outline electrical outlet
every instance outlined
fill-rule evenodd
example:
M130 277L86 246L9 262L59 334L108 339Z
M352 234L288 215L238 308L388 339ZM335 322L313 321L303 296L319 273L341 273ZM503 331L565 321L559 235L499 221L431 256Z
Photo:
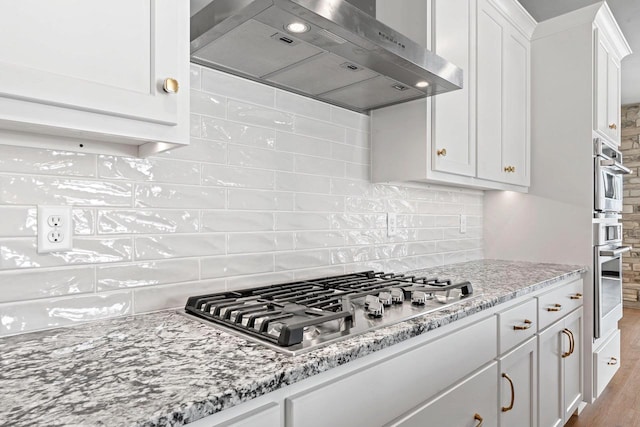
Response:
M64 251L72 250L73 227L72 226L72 209L68 206L38 206L38 244L37 253L46 253Z
M390 237L395 236L397 233L397 215L394 213L387 213L387 236Z
M460 233L464 234L467 230L467 219L466 215L460 215Z

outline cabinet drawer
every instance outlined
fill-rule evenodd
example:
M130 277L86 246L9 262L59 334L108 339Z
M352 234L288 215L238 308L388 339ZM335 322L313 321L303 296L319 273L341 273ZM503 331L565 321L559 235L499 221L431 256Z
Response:
M404 427L445 426L473 426L482 425L495 426L499 423L497 409L498 405L496 377L498 372L495 362L431 401L390 424L389 427Z
M499 353L501 354L530 338L537 332L537 300L533 299L498 314L499 340Z
M453 332L432 342L413 349L401 355L384 361L369 368L365 368L337 381L323 384L310 390L304 391L285 400L286 419L286 427L303 426L307 427L346 426L379 426L405 413L456 382L496 357L497 345L497 332L495 315L470 326ZM385 402L381 405L376 405L371 402ZM349 399L349 404L345 405L345 398ZM341 408L341 410L331 410L327 408ZM462 351L466 348L474 351Z
M604 389L618 370L620 366L620 331L616 330L605 344L598 350L594 354L594 375L595 381L594 388L596 392L596 398L601 394Z
M582 297L583 293L583 281L580 279L549 292L538 297L538 328L540 331L582 305L583 301Z

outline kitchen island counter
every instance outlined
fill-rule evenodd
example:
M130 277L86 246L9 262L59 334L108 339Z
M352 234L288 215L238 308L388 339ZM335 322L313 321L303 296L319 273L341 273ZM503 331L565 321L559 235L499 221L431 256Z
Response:
M0 339L1 364L0 385L4 395L0 404L0 425L21 426L47 425L120 426L180 426L273 391L468 316L568 279L580 277L588 269L580 266L488 260L480 260L414 271L415 275L444 277L457 281L469 280L480 296L420 317L370 332L294 357L277 353L263 346L177 314L174 310L92 323Z

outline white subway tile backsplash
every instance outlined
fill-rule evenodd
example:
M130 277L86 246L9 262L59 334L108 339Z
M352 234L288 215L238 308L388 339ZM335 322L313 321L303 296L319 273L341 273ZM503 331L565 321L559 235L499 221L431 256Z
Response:
M332 196L312 194L302 193L297 193L295 196L295 210L298 211L332 212L343 212L345 208L344 196Z
M116 183L112 182L54 178L31 176L14 176L0 175L0 204L21 205L36 205L40 204L59 205L104 206L132 206L132 183Z
M421 184L399 185L370 183L370 117L223 73L191 65L191 144L145 159L63 152L22 147L7 148L0 162L0 311L3 316L0 334L5 335L102 318L182 306L189 295L365 270L402 271L482 258L482 191ZM36 205L73 205L75 237L72 251L36 254ZM397 213L398 230L395 236L387 236L386 224L387 212ZM459 214L467 214L467 233L459 233Z
M276 137L276 149L280 151L323 157L329 157L331 153L331 149L332 143L322 139L284 132L277 132Z
M199 216L197 211L165 210L150 211L134 210L102 210L98 212L98 234L128 234L151 233L190 233L199 231Z
M280 90L276 90L275 107L281 110L296 114L314 118L316 119L329 121L331 118L331 108L329 104L317 101L312 99L288 92Z
M262 169L252 169L244 167L216 165L204 164L202 171L202 184L207 185L233 187L242 188L267 189L273 189L275 186L275 172Z
M300 251L280 253L275 253L275 267L276 271L310 268L325 266L332 264L332 259L330 250L306 250L304 251Z
M226 105L227 101L226 97L215 94L195 90L191 90L190 97L190 112L198 114L223 118L226 116Z
M225 291L225 279L209 280L147 287L133 288L134 310L135 313L142 313L160 310L170 308L183 308L188 297L192 296Z
M209 257L201 259L201 279L216 278L273 272L274 270L274 254L247 254L245 255L231 255L223 257Z
M226 239L224 234L208 234L167 235L143 236L134 238L135 250L135 260L142 260L165 259L187 257L197 257L219 255L225 254L226 250Z
M338 107L332 106L331 109L331 121L336 124L350 128L368 132L370 124L370 116L362 114L353 111Z
M292 250L294 246L292 233L229 233L227 242L229 254L234 254L258 252L270 252L288 250Z
M299 155L295 155L295 171L303 173L337 177L341 177L345 176L345 162L337 160Z
M77 323L127 315L132 313L131 292L117 292L115 293L106 293L95 295L84 295L38 300L0 305L0 311L2 315L2 322L0 322L0 335L9 335L37 330L63 326L69 326Z
M345 246L345 236L343 232L337 231L309 231L307 232L296 232L294 236L295 246L296 249L309 249L329 247Z
M210 211L202 213L202 232L209 232L246 231L270 231L274 230L274 213L270 212L231 211Z
M163 159L144 159L109 156L102 155L98 159L98 169L100 178L115 179L123 179L135 181L150 181L183 184L200 184L200 168L198 163L179 161L174 161Z
M156 157L174 159L213 163L221 163L223 164L227 162L227 144L223 142L209 140L192 137L188 146L184 147L180 147L166 151L157 155Z
M96 271L97 285L97 291L103 291L114 290L123 288L127 288L192 281L199 279L199 260L186 258L183 259L156 261L123 265L105 266L98 266Z
M0 171L7 173L77 176L94 177L96 173L95 161L96 156L91 154L75 153L63 151L38 149L25 147L3 145L1 149L0 164Z
M92 292L94 291L94 267L81 267L79 268L65 268L54 270L46 270L34 269L16 272L14 271L0 272L0 303L34 299Z
M258 148L273 149L275 145L276 131L268 128L248 125L215 118L206 117L202 117L202 138L227 142L235 144L248 145Z
M229 164L239 166L253 168L260 168L287 171L292 171L294 166L294 158L292 154L273 151L242 146L229 145Z
M291 130L295 129L295 133L306 135L338 142L345 142L346 135L346 131L344 127L338 126L331 123L300 116L295 116L295 124Z
M313 230L328 229L331 223L329 215L318 213L308 213L297 212L293 213L276 213L276 230Z
M227 108L227 116L229 120L260 126L263 126L284 131L292 132L294 128L294 115L289 113L253 104L233 100L229 100Z
M247 210L260 210L283 211L289 211L293 210L293 194L289 192L263 191L255 190L250 190L228 189L228 206L230 209Z
M163 184L137 184L135 188L135 207L142 208L185 208L190 209L194 208L216 209L225 207L226 199L226 191L223 189L209 188L197 186L186 186ZM210 165L204 165L203 168L205 168Z
M127 237L121 238L105 238L104 239L77 237L74 241L72 250L64 252L56 252L45 254L37 254L36 238L24 239L0 239L0 270L25 268L51 267L78 264L93 264L128 261L132 259L133 248L131 238Z
M202 68L201 75L201 80L202 90L205 92L218 94L233 98L242 99L254 103L273 107L275 100L275 89L271 87L257 83L214 70Z
M283 191L292 191L302 193L316 193L327 194L330 190L330 179L326 177L283 172L278 172L276 175L276 189Z

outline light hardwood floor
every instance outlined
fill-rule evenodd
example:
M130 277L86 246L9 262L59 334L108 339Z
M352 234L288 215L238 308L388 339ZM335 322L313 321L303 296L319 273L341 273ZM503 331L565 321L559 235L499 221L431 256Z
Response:
M623 318L619 324L621 331L621 367L595 404L587 406L579 416L573 416L566 425L566 427L640 427L640 309L624 309Z

